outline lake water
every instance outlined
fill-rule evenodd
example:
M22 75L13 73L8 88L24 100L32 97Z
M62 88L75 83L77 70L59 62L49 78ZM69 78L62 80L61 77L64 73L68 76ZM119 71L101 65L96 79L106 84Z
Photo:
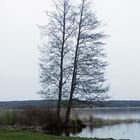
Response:
M88 109L90 108L77 109L73 109L72 114L74 115L72 116L77 116L82 119L82 118L86 118L88 119L91 115L98 118L105 119L140 119L140 107L126 108L119 108L115 107L113 108L92 108Z
M88 127L84 129L79 133L73 134L71 132L70 136L86 137L91 138L89 137L107 138L122 139L139 140L140 140L140 123L132 123L130 124L122 124L109 126L105 126L100 128L94 128L92 129ZM74 115L79 117L81 118L85 118L89 119L88 118L91 114L92 116L104 119L140 119L140 108L98 108L94 109L75 109L72 111Z

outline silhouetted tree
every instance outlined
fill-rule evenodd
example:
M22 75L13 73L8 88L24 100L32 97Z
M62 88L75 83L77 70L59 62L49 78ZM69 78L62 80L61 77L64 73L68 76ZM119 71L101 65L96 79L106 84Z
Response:
M40 26L42 36L44 40L43 47L41 47L41 51L40 66L41 70L40 77L40 81L42 84L42 89L41 93L45 95L49 99L58 99L57 110L57 121L59 126L60 119L61 99L68 99L68 103L66 112L65 123L68 124L70 120L70 116L73 99L76 99L85 101L102 100L106 98L106 94L109 88L109 87L105 85L105 69L107 65L105 59L106 55L103 46L105 45L102 41L106 36L104 33L99 31L100 23L97 19L94 12L92 10L90 0L82 0L78 7L73 7L69 0L58 0L54 2L55 11L48 14L49 18L49 24L46 26Z
M73 17L74 12L72 11L73 9L68 0L58 0L53 2L55 9L53 12L48 14L49 18L49 22L47 26L40 26L42 36L44 37L45 42L43 43L43 47L41 47L41 51L40 66L41 70L40 77L40 81L42 84L42 89L41 94L43 94L49 99L58 99L57 110L57 121L59 125L60 119L60 114L62 95L63 97L67 96L68 92L67 81L68 81L70 77L71 67L69 64L71 62L71 58L68 56L70 52L70 48L72 44L71 37L75 31L74 26L74 21L75 21Z
M65 123L69 123L70 119L70 114L73 98L79 99L85 101L99 100L103 99L107 97L105 93L108 91L109 87L104 85L105 79L104 72L105 68L107 65L106 61L104 59L106 55L105 55L103 47L104 43L100 41L107 36L102 32L100 32L97 30L100 25L100 23L97 19L94 12L92 10L90 5L89 0L81 0L81 3L78 8L76 12L77 12L76 16L77 22L76 26L77 30L76 35L74 39L75 44L75 49L73 63L73 68L71 84L69 101L66 114Z

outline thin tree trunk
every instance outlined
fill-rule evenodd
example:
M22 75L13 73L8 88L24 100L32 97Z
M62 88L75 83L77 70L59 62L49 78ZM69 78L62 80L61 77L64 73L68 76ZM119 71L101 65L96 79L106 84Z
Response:
M74 65L73 74L71 85L70 96L67 108L65 120L65 124L69 124L70 120L70 116L71 110L73 99L73 94L75 90L76 82L76 78L77 64L77 60L78 50L78 46L77 44L75 55Z
M61 58L60 71L60 75L59 90L58 98L57 111L57 124L58 128L60 128L61 114L60 116L61 110L61 105L62 95L63 81L63 66L64 52L65 37L65 0L64 3L64 11L63 26L63 35L62 40L63 40L62 44L61 53Z
M68 104L67 109L65 120L65 124L69 124L70 120L71 106L72 108L73 95L75 87L73 83L75 78L74 79L75 75L76 74L73 74L73 78L71 88L70 96Z
M71 110L73 99L73 95L75 90L76 84L77 80L76 82L77 72L77 67L78 55L78 51L80 40L81 31L82 21L83 12L84 4L84 0L83 0L82 7L80 13L80 20L79 25L78 29L79 27L78 32L77 43L76 48L74 60L74 67L73 72L71 85L70 96L68 103L67 109L66 113L65 122L66 125L70 123L70 116Z

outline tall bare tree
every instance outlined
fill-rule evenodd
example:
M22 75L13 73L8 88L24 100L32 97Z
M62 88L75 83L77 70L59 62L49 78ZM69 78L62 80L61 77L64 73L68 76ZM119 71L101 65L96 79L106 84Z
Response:
M73 7L69 0L58 0L54 2L55 11L49 14L49 24L46 26L40 26L41 32L44 40L43 47L41 47L41 51L40 66L41 68L40 81L42 84L42 89L41 93L45 95L49 99L58 99L57 110L57 122L59 126L60 119L61 99L68 99L68 103L65 120L65 123L68 124L70 120L70 116L73 99L79 99L85 101L89 101L105 99L107 97L106 94L109 88L109 87L105 85L105 69L107 65L105 59L106 55L103 48L104 44L102 40L107 36L104 33L99 31L100 23L97 19L94 12L92 10L91 5L88 0L81 0L81 4L76 8L73 9Z
M72 44L71 35L72 37L75 30L74 25L75 22L73 14L74 14L72 6L70 5L68 0L56 0L58 1L53 1L53 2L55 9L53 12L48 14L49 18L49 22L47 26L40 26L41 32L42 35L44 40L43 47L41 47L41 51L40 66L41 70L40 77L40 81L42 84L42 89L41 94L45 95L47 99L58 99L57 108L57 122L59 126L60 122L60 114L62 95L63 97L67 96L68 91L68 87L67 82L70 78L71 66L70 67L71 57L69 57L70 49L70 48Z
M75 15L77 24L75 25L77 30L76 34L76 38L74 38L75 45L75 49L73 63L73 69L71 82L70 91L69 102L67 108L66 114L65 123L68 124L70 120L70 115L72 104L72 102L74 98L86 101L90 101L100 99L106 98L105 93L108 91L109 87L104 85L105 79L104 72L105 68L107 65L106 61L104 59L106 55L105 54L103 47L104 43L102 43L101 39L105 38L105 34L96 29L100 26L100 22L97 19L94 12L92 10L90 6L89 0L81 0L81 3L78 8L77 14Z

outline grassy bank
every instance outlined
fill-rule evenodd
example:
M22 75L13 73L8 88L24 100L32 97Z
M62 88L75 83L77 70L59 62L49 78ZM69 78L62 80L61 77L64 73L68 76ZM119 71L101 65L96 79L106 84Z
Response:
M0 140L114 140L110 138L111 139L104 139L92 138L94 139L88 138L90 139L86 138L77 138L63 137L51 136L39 133L35 133L27 131L24 131L12 129L0 129Z

